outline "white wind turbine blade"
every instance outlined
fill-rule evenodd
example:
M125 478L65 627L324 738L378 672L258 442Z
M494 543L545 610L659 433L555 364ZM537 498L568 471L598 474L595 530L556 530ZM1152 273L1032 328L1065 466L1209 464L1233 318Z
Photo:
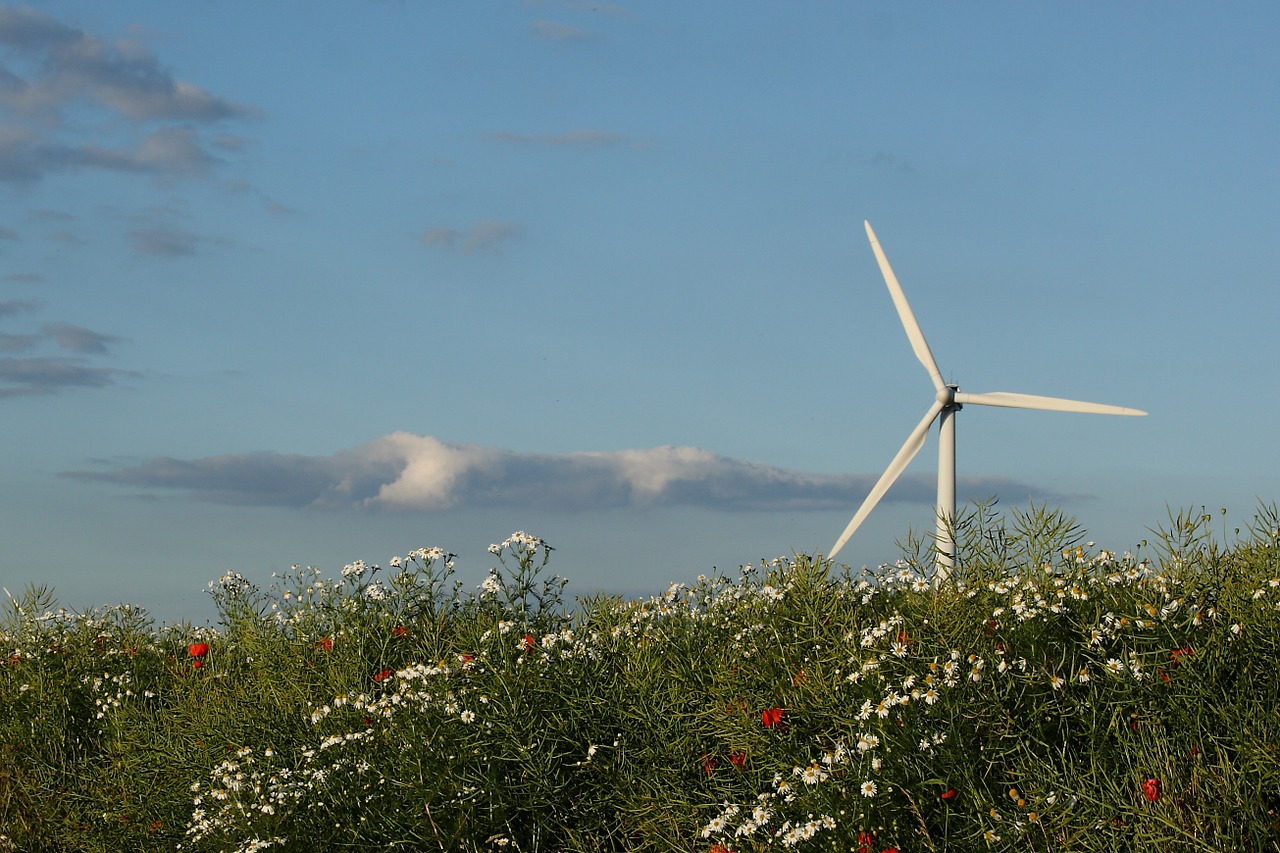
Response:
M866 232L900 318L915 354L930 375L936 390L942 390L945 386L939 369L902 289L873 230L868 221L864 221Z
M1140 410L1111 405L1057 398L1008 392L970 393L957 392L953 395L955 402L961 404L972 404L1014 408L1128 416L1146 416L1147 412Z
M833 546L827 556L833 559L923 446L932 423L945 406L941 401L936 401L930 408L895 456L888 467L873 487L840 537Z

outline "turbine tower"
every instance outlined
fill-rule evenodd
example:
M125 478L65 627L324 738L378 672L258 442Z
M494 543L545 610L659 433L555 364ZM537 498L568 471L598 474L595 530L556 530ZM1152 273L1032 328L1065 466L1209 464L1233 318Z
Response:
M952 539L955 514L955 414L966 404L1028 409L1132 416L1147 415L1145 411L1109 405L1008 392L962 393L956 385L946 384L900 285L869 222L865 222L866 232L899 316L916 356L929 374L934 387L934 401L870 492L827 556L834 558L923 446L928 432L935 419L939 424L939 455L936 520L937 578L944 579L953 563L955 548Z

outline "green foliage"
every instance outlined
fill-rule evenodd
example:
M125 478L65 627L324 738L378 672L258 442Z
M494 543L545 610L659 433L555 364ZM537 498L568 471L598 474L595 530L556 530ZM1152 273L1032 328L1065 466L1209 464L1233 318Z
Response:
M1150 557L1095 549L1072 519L1042 506L1000 514L980 503L965 509L955 522L955 567L944 582L932 578L930 543L908 539L900 563L860 572L802 555L742 567L736 577L702 577L646 601L604 596L566 603L545 542L520 532L491 549L499 564L472 593L453 578L452 554L423 548L383 568L354 562L336 580L297 566L263 590L233 572L209 585L220 615L217 628L154 624L134 607L68 613L37 587L9 601L0 636L0 851L175 850L754 851L781 847L809 850L1280 850L1280 512L1264 505L1245 534L1220 542L1211 513L1179 512L1153 534Z

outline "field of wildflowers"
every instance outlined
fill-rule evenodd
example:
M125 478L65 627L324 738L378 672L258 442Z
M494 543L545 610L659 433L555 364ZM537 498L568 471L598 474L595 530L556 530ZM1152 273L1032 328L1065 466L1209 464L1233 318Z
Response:
M908 539L898 564L854 571L803 554L741 567L736 577L701 577L645 601L603 596L567 603L545 542L521 532L490 548L497 565L474 591L453 580L452 554L421 548L382 567L356 562L333 578L299 567L263 589L234 572L209 585L220 615L217 627L155 624L127 605L74 614L37 588L10 600L0 638L0 851L446 850L451 851L988 851L1280 851L1280 519L1271 505L1228 544L1217 541L1209 514L1178 513L1139 555L1095 549L1071 520L1044 508L1004 513L977 504L958 519L955 574L935 584L926 543Z

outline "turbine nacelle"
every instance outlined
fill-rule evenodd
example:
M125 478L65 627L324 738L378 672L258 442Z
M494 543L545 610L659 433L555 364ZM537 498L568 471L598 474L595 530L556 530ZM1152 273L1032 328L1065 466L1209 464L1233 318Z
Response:
M934 402L871 490L827 556L833 559L922 447L932 424L938 420L940 428L937 519L935 546L938 558L938 578L945 577L954 553L952 534L955 510L955 414L966 404L1000 407L1132 416L1147 415L1145 411L1117 406L1010 392L960 393L957 386L945 383L937 364L882 248L868 221L865 225L868 238L913 351L930 376L935 388Z

